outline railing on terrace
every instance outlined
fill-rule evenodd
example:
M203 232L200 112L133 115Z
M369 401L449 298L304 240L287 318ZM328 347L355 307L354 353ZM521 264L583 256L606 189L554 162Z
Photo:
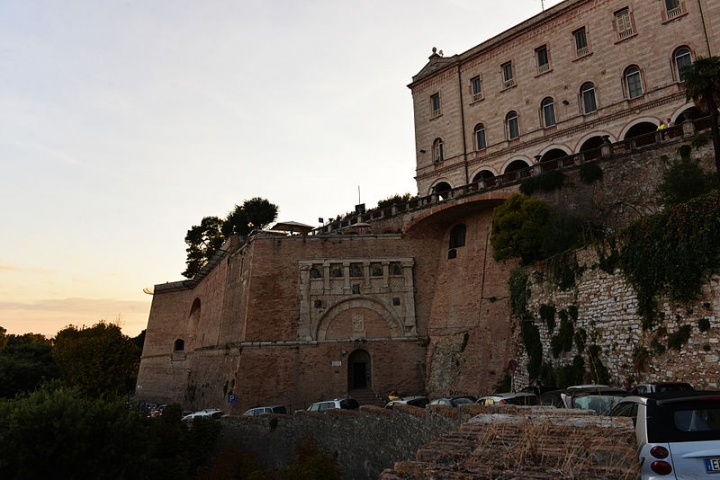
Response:
M576 168L583 163L594 162L600 160L610 160L633 153L658 148L663 144L693 135L697 132L709 128L710 124L707 117L691 121L687 121L683 124L669 127L663 131L652 132L614 143L610 143L604 136L605 143L600 147L546 161L542 161L527 168L484 179L469 184L423 196L418 196L407 202L380 209L373 209L363 214L355 215L329 223L312 231L311 235L339 233L358 224L391 217L422 208L431 204L437 204L464 196L479 194L502 189L519 184L523 179L552 170Z

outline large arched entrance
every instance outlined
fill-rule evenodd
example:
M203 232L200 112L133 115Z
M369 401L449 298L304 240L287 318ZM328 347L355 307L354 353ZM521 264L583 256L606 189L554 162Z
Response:
M348 360L348 386L349 390L367 389L371 388L371 361L369 353L364 350L356 350L349 355Z

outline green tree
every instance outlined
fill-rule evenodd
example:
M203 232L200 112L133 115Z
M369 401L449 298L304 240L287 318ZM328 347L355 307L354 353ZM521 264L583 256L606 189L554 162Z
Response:
M717 185L700 167L698 159L693 159L691 155L692 149L687 145L679 148L680 158L671 162L667 170L664 172L662 180L658 187L658 194L662 203L668 206L676 205L687 202L692 199L710 192Z
M718 124L718 105L720 105L720 57L712 56L710 57L699 57L690 65L685 66L682 71L687 100L692 100L701 111L710 115L711 131L714 148L714 158L718 177L720 180L720 130Z
M58 332L53 350L53 357L60 370L65 385L75 386L91 397L113 397L131 392L134 387L140 360L140 350L129 336L123 335L119 326L101 321L92 327L79 329L71 325Z
M382 200L378 201L377 208L382 209L391 207L394 205L401 205L410 201L414 196L410 193L406 193L402 195L397 194Z
M234 209L229 213L223 224L222 229L223 236L227 238L233 235L239 235L243 236L247 235L254 229L263 229L277 218L278 207L267 200L259 197L255 197L248 200L244 201L242 205L236 205Z
M186 270L181 274L187 278L193 278L223 244L225 239L221 231L223 221L219 217L211 216L202 218L201 223L190 228L186 234L185 241L188 246L186 249L187 255Z
M551 216L550 208L544 201L532 198L519 194L513 194L501 205L495 209L494 214L491 238L491 244L493 248L493 259L498 260L503 260L520 257L524 265L532 263L542 258L542 247L548 223Z
M200 225L195 225L188 230L185 239L187 246L186 270L181 274L187 278L192 278L196 276L229 237L235 235L246 236L254 229L263 229L277 218L278 207L267 200L258 197L254 197L235 207L224 220L215 216L203 218Z
M7 330L4 328L0 326L0 350L2 350L5 346L7 342Z
M46 478L104 479L117 478L150 479L149 472L153 463L153 455L156 450L151 421L119 400L109 401L87 398L77 389L60 388L55 390L43 389L14 400L0 400L0 478L11 480Z
M12 398L21 393L33 391L45 382L59 378L59 371L52 357L52 342L41 335L31 333L22 335L9 335L6 339L6 346L0 350L0 398Z

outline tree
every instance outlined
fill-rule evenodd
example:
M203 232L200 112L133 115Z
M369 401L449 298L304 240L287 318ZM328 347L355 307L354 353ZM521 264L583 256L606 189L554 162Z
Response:
M193 278L223 244L225 239L221 231L224 222L218 217L210 216L212 217L204 217L199 225L192 226L186 234L185 241L188 246L187 251L186 270L181 274L187 278Z
M187 278L192 278L196 276L228 238L234 235L246 236L254 229L263 229L277 218L278 207L267 200L258 197L254 197L235 207L224 220L217 217L204 217L200 225L193 226L187 233L185 241L188 246L186 250L188 254L186 262L187 269L181 274Z
M687 100L692 100L699 109L710 116L711 130L714 148L714 158L718 177L720 180L720 130L718 126L718 105L720 105L720 57L713 56L709 57L698 57L693 63L682 68Z
M699 159L693 159L691 155L692 148L688 145L679 148L680 159L673 160L669 165L667 170L663 173L663 178L657 189L661 202L667 206L677 205L710 192L716 187L716 183L711 176L700 167L699 163Z
M0 478L7 479L52 478L153 478L146 475L154 460L152 456L157 449L150 420L131 409L121 400L106 401L84 397L78 389L66 388L54 389L46 388L14 400L0 400Z
M520 257L523 263L527 265L542 258L542 247L546 229L551 215L550 208L544 201L532 198L519 194L513 194L501 205L495 209L492 229L491 242L494 260L503 260Z
M59 378L59 371L52 357L52 342L40 334L26 334L24 335L10 335L6 337L7 342L6 346L0 350L0 398L13 398L19 394L33 391L45 382Z
M53 350L53 357L59 368L64 383L71 386L76 386L83 392L91 397L113 397L131 392L134 387L140 360L140 350L131 338L122 334L119 326L101 321L92 327L79 329L71 325L58 332Z
M223 225L222 232L225 238L235 235L246 236L254 229L263 229L277 218L278 207L267 200L259 197L255 197L243 202L241 206L236 205L234 209L229 213Z

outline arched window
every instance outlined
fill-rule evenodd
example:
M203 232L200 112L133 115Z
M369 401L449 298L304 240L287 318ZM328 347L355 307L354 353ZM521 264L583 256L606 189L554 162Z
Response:
M677 78L679 82L684 82L684 75L682 71L684 67L692 64L692 59L690 49L684 46L677 49L674 54L674 61L676 69Z
M554 102L551 97L547 97L542 100L541 105L543 123L546 128L554 126L556 124L556 120L554 108Z
M450 233L449 248L452 249L465 246L466 229L466 225L462 224L458 224L453 227Z
M177 352L182 351L184 351L184 340L180 339L176 339L173 346L173 351Z
M485 132L485 126L481 123L475 126L474 130L474 134L476 145L476 150L484 150L487 146Z
M519 137L519 127L518 116L515 111L510 111L506 116L506 125L507 135L508 141Z
M624 78L628 96L631 99L641 96L643 92L640 69L634 65L627 68L624 73Z
M444 146L443 142L441 138L436 138L433 144L433 158L434 162L440 162L444 161Z
M588 114L596 111L597 107L596 94L594 84L590 82L584 83L581 88L581 93L583 109L583 114Z

